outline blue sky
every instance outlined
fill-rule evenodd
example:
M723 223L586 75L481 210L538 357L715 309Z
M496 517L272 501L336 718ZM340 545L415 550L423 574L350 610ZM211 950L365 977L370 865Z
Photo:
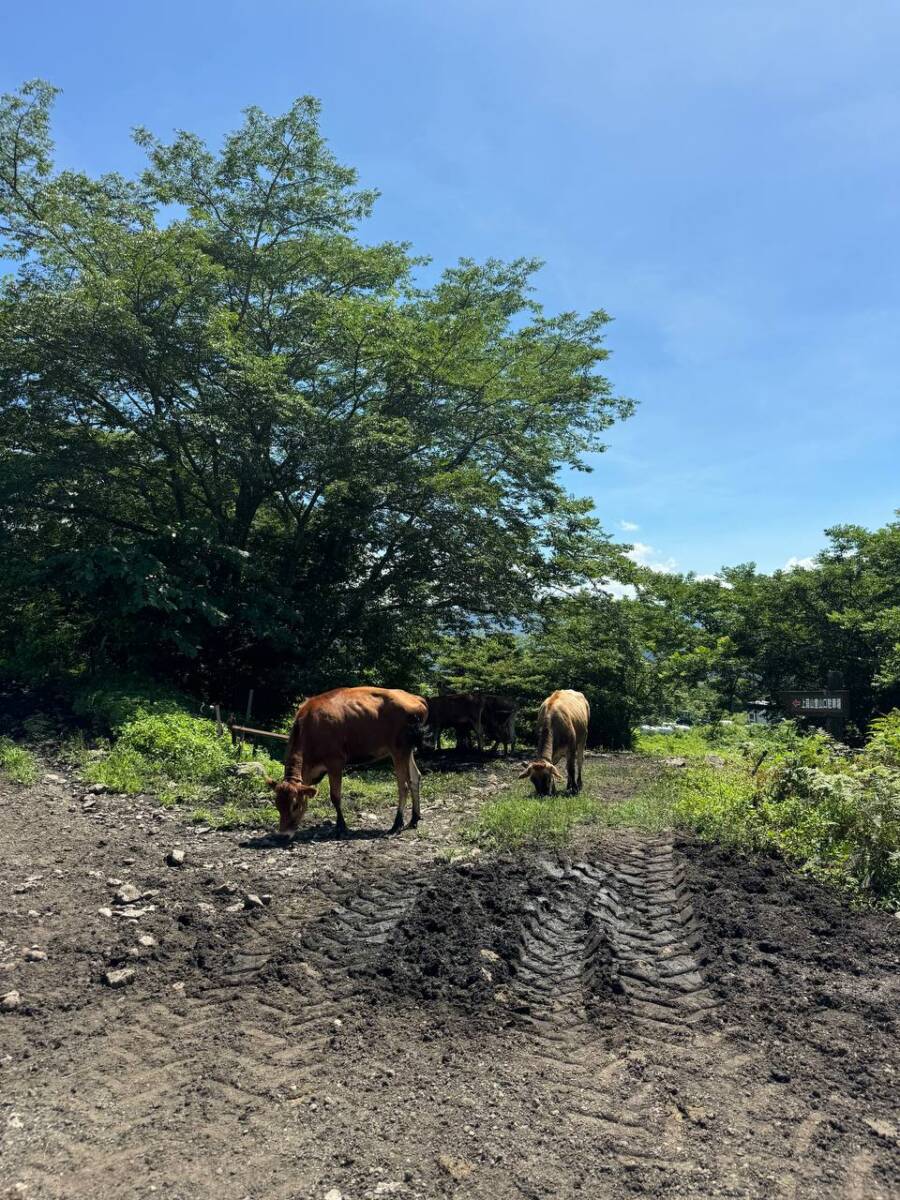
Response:
M900 8L894 0L681 0L634 0L628 5L589 0L160 0L152 5L38 0L5 11L0 57L2 91L38 74L62 87L55 126L59 162L91 171L140 165L128 131L139 123L164 136L178 125L217 141L248 103L279 111L304 92L324 101L323 126L337 154L383 194L365 236L408 240L442 266L461 256L541 256L539 298L550 308L605 308L611 315L608 372L618 391L641 402L636 417L609 432L609 450L570 485L593 496L605 526L624 540L638 541L642 560L703 573L751 559L767 570L816 552L830 523L884 524L900 504L900 238Z

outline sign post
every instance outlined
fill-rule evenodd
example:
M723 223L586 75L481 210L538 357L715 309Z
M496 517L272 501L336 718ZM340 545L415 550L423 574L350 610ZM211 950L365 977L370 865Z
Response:
M849 692L845 689L810 689L785 691L780 695L781 706L785 714L825 728L828 733L839 740L844 738L849 710Z

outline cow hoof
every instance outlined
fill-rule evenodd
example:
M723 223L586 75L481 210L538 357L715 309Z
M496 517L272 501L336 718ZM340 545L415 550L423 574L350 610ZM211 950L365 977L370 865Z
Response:
M402 817L398 817L394 822L389 831L389 835L399 835L403 830L404 826Z

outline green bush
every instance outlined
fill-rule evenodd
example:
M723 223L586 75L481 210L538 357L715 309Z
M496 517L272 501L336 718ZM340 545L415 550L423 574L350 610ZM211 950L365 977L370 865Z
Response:
M900 769L900 709L894 709L889 713L872 721L870 729L870 738L865 751L866 758L874 762L879 762Z
M188 699L174 690L157 685L139 676L120 676L112 678L100 677L83 677L72 686L71 707L74 715L87 723L98 734L116 733L139 716L174 714L183 714L190 706Z
M8 779L21 784L31 784L37 781L40 773L38 763L33 754L23 747L17 745L8 739L0 739L0 770Z
M229 739L217 737L215 726L211 721L175 711L152 714L140 709L137 715L123 725L111 750L101 757L88 759L83 767L83 777L90 782L102 783L111 790L131 793L161 789L171 782L184 790L185 798L196 798L195 784L210 788L223 787L228 779L228 770L240 759L241 751L232 747ZM263 764L269 774L280 775L281 765L266 759Z
M746 739L739 756L718 769L698 764L664 778L657 786L668 793L673 823L691 828L704 837L751 848L775 850L803 870L842 887L860 898L900 908L900 769L894 764L898 721L893 714L875 729L869 744L861 754L852 754L820 731L805 733L788 721Z

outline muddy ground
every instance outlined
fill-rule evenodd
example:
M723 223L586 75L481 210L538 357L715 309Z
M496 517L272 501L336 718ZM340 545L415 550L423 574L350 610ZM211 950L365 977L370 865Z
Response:
M244 832L200 832L146 798L93 797L51 763L53 777L30 789L0 784L0 996L17 991L20 1003L0 1016L0 1197L269 1200L401 1198L752 1197L884 1199L899 1197L897 1030L900 922L885 914L862 915L770 860L755 861L694 842L633 832L581 835L570 852L446 861L460 825L496 786L487 771L460 777L459 790L432 802L419 833L384 838L390 812L358 816L354 837L337 843L323 826L285 850ZM593 761L611 797L635 791L650 766L625 755ZM186 851L182 866L165 861L174 847ZM125 982L111 987L106 973L125 970Z

